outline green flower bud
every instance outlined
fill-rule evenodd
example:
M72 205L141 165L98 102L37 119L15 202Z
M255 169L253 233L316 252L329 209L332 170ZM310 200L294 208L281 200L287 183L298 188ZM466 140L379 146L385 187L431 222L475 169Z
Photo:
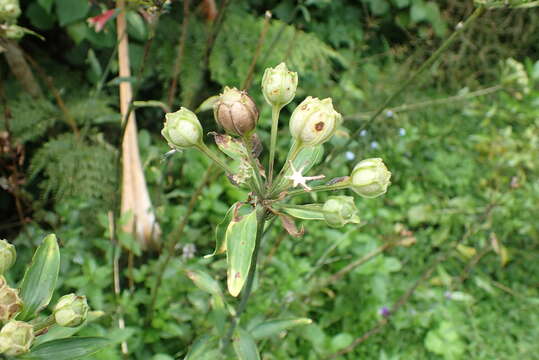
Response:
M360 219L357 213L357 209L355 205L354 198L349 196L335 196L329 198L324 204L323 208L325 220L329 226L336 227L341 227L348 223L353 223L357 224L360 223Z
M228 134L242 136L249 133L255 129L259 116L258 110L252 98L248 95L246 91L241 91L236 88L225 87L224 92L220 96L214 106L214 116L217 123L224 128L224 129Z
M8 270L12 267L15 262L16 258L16 251L15 247L4 239L0 240L0 275L2 275Z
M25 322L12 320L3 326L0 332L0 353L10 356L17 356L25 353L29 351L34 339L34 335L33 326L30 324Z
M14 22L20 16L21 12L20 6L18 0L2 0L0 3L0 22L5 22L9 23Z
M321 144L325 142L331 138L342 121L342 116L338 112L334 110L331 98L327 98L323 100L309 96L301 103L298 106L293 112L290 119L290 131L293 138L305 145L313 146Z
M78 296L74 294L69 294L61 297L55 307L53 313L56 323L61 326L68 327L76 327L83 323L86 319L89 307L85 296Z
M181 106L180 110L173 113L167 113L165 116L166 120L163 128L161 132L162 135L167 141L172 148L179 149L192 147L202 143L203 129L196 115L191 111Z
M283 106L291 102L294 98L298 83L298 74L295 72L289 71L285 63L283 62L274 68L267 68L264 73L262 80L262 92L267 102L271 105Z
M385 194L390 183L391 172L386 167L381 158L371 158L360 161L354 168L351 175L351 189L360 195L367 198L373 198Z
M11 288L8 286L4 277L0 275L0 322L5 323L12 319L22 310L23 304L22 300L20 299L18 290Z

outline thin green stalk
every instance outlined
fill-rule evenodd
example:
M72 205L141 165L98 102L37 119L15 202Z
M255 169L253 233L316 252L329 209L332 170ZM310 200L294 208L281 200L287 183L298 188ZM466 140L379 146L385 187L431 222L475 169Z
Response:
M253 155L253 144L251 138L251 134L243 136L243 141L247 152L248 160L253 170L254 176L255 186L255 190L258 196L262 197L264 190L264 183L260 174L258 164L256 160Z
M43 330L57 323L56 322L54 315L51 315L49 316L41 322L38 323L33 326L34 333L38 333Z
M345 189L349 187L349 186L348 182L344 183L339 183L331 185L323 185L312 187L310 191L307 191L303 189L293 190L287 193L287 197L291 197L309 193L311 193L323 191L332 191L336 190Z
M233 174L234 173L232 169L225 163L221 160L217 154L216 154L209 148L203 143L201 143L201 144L197 146L197 148L212 160L227 173L229 174Z
M277 140L278 124L279 116L282 106L280 105L272 105L272 116L271 139L270 146L269 165L269 169L268 178L269 186L271 187L273 180L274 165L275 155Z
M485 12L485 7L477 7L474 11L466 20L464 23L459 23L455 30L433 54L405 81L401 85L397 90L392 93L378 108L373 114L358 130L358 132L368 127L371 123L375 121L382 112L421 74L435 62L437 61L444 51L448 49L463 31L481 15ZM347 147L355 138L351 136L341 148L342 149ZM334 150L326 159L325 163L328 163L333 157Z
M248 275L241 299L235 314L231 321L231 325L223 342L223 349L226 349L229 345L235 329L242 315L246 308L249 298L251 294L255 276L260 248L261 241L264 233L264 227L266 220L266 209L261 207L257 209L257 229L255 246Z
M282 179L290 167L290 163L293 162L303 147L303 143L297 140L293 142L293 143L289 152L286 160L278 175L277 176L275 181L273 185L270 189L270 197L272 197L279 193L281 189L279 187Z

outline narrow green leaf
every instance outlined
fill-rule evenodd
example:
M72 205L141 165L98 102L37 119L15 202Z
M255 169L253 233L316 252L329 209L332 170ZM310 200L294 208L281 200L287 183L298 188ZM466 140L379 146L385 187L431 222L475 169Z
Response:
M234 349L239 360L260 360L260 356L254 339L249 333L242 329L238 328L235 333L234 337L233 342Z
M56 13L59 20L60 26L63 26L85 18L89 10L90 6L89 2L86 0L71 0L67 1L63 0L56 0Z
M211 254L204 256L205 258L209 258L214 256L218 254L224 253L226 250L226 243L225 239L228 226L232 219L234 210L238 204L236 203L229 208L222 221L216 227L215 234L216 246L214 252Z
M34 317L38 312L49 304L53 294L58 276L60 264L60 254L56 236L52 234L46 237L36 251L29 266L26 271L21 284L21 291L20 295L24 305L22 312L17 317L18 320L28 320Z
M210 275L203 271L199 270L186 270L186 274L194 283L200 289L213 295L222 296L222 292L219 283L210 276Z
M41 344L32 348L30 353L22 357L23 359L32 360L71 360L92 354L100 350L104 347L112 344L112 342L105 338L95 337L76 337L74 338L70 338L55 340Z
M307 318L296 318L298 319L276 320L267 321L257 325L251 332L252 337L257 340L279 334L281 332L290 328L302 325L308 325L312 323L312 320Z
M324 217L321 204L307 204L305 205L296 205L292 208L290 208L285 205L282 206L282 210L289 215L295 218L307 220L324 220Z
M256 211L252 211L251 213L239 219L233 219L228 226L226 233L227 259L228 270L227 273L227 283L230 294L235 297L239 295L247 277L251 263L252 256L255 246L256 238L257 222Z
M220 353L218 349L218 343L216 338L208 335L205 335L195 340L184 360L214 360L220 358Z

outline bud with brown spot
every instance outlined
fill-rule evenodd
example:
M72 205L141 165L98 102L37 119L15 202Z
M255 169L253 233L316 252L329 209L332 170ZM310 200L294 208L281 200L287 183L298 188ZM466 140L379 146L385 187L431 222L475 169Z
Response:
M331 98L327 98L323 100L309 96L301 103L298 106L293 112L290 119L290 130L292 137L304 145L313 146L321 144L325 142L331 138L342 121L342 116L333 107Z
M250 133L255 129L259 116L258 110L252 98L248 95L246 91L241 91L236 88L225 87L224 92L220 95L218 100L214 106L214 117L218 124L222 126L227 133L234 135L243 136Z

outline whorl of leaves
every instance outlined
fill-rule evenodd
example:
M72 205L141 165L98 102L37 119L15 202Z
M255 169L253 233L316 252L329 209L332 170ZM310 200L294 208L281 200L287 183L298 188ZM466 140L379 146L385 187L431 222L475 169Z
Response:
M88 139L77 138L71 134L64 134L47 142L37 151L31 160L30 169L30 181L40 174L44 179L39 185L42 189L44 198L54 196L58 202L67 197L74 197L100 201L110 205L114 195L116 179L116 153L114 149L98 136Z

